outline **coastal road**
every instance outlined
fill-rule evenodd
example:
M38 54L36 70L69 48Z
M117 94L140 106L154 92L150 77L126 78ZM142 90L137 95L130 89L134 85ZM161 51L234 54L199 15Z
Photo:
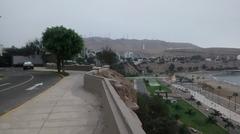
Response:
M4 76L3 77L0 81L0 115L5 113L14 108L22 104L28 100L32 98L56 83L59 79L60 81L60 76L53 72L28 70L23 72L22 68L2 68L4 69L0 69L0 74Z

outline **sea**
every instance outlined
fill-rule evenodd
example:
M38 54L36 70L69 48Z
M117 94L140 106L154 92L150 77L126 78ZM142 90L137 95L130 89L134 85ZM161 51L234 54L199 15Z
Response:
M240 71L230 71L222 73L215 75L214 74L215 79L225 82L235 85L239 85L240 87Z

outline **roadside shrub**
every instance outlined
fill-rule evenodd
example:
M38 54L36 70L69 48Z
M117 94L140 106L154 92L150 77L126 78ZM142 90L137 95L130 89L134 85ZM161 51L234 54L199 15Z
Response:
M174 107L177 111L181 110L183 108L178 104L177 103Z
M188 109L185 113L189 115L194 115L195 113L193 109Z
M191 134L188 129L186 125L181 125L180 127L179 134Z
M137 114L143 124L143 129L145 130L146 134L189 134L185 131L187 131L187 128L183 126L179 125L176 119L179 119L180 117L179 115L175 115L175 118L171 117L169 113L170 113L169 108L167 104L162 98L156 96L150 97L146 95L138 94L138 104L140 108L136 111Z
M200 103L202 102L198 101L195 103L199 106L202 104Z
M210 114L206 120L207 123L210 123L215 124L217 121L215 117L216 116L211 115Z
M180 119L180 115L179 114L175 114L174 117L177 121L178 120Z

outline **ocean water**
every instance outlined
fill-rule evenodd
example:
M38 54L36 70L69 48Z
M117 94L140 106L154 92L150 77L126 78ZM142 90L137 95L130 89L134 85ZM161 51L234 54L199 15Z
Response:
M219 80L229 83L236 85L240 85L240 72L227 72L229 73L218 74L220 75L215 75L215 77L218 81Z

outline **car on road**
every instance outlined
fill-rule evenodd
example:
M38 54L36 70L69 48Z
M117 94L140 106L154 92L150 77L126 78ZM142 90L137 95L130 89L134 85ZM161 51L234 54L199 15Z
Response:
M27 61L23 63L23 70L32 69L34 69L34 66L32 62L28 61Z

